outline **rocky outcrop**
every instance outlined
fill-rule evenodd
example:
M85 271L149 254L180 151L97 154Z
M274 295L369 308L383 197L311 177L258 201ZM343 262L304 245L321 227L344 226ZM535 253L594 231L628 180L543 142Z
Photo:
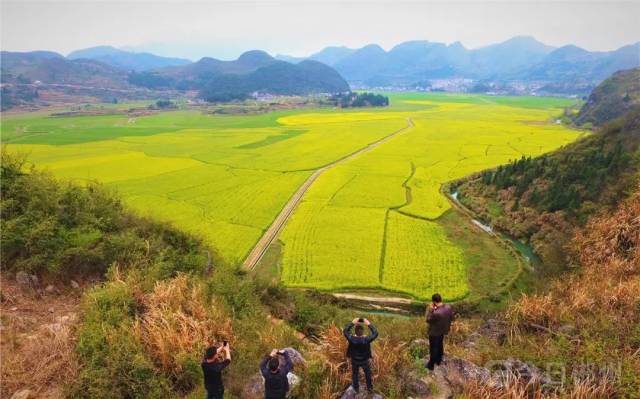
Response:
M371 393L367 392L366 389L362 389L357 393L352 386L349 386L346 391L342 394L341 399L385 399L381 394L375 392Z
M441 365L436 367L433 373L429 373L423 380L428 386L435 385L437 389L433 396L418 396L422 398L446 399L451 398L456 394L461 393L466 385L473 382L487 385L496 388L501 388L512 382L515 375L523 385L531 383L543 385L550 383L548 377L539 369L535 366L516 359L511 358L504 360L490 362L485 367L479 366L467 360L455 357L444 359Z
M503 345L507 338L507 325L504 321L493 319L488 319L475 331L469 335L463 344L466 349L470 350L474 350L480 341L483 339L491 341L499 345Z
M403 377L403 383L405 384L407 391L412 397L421 398L431 398L432 392L430 385L425 382L420 374L416 371L413 370Z
M517 376L524 384L535 383L543 385L551 382L546 374L544 373L534 365L526 363L520 360L510 358L502 361L492 362L490 366L493 372L493 377L494 385L500 386L504 385L509 374Z

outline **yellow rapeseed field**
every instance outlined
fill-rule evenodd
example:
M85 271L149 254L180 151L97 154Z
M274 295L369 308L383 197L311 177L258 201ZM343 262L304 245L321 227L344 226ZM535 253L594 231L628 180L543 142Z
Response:
M214 116L192 111L173 111L131 118L126 115L53 117L44 113L9 116L2 119L2 150L23 154L38 167L51 170L56 176L81 182L95 180L113 187L133 209L202 236L222 257L225 262L240 264L299 186L317 169L331 164L407 126L409 117L414 126L371 150L327 170L312 185L282 232L281 278L286 285L330 290L365 288L383 289L424 299L438 289L449 299L463 297L469 292L464 254L437 221L451 206L440 193L442 183L527 155L539 155L577 139L581 133L552 122L563 101L535 98L504 98L464 95L392 94L390 108L355 110L294 110L247 116Z

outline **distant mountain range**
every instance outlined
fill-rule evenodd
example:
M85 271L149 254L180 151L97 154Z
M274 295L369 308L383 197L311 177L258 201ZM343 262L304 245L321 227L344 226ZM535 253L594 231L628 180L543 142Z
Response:
M541 82L551 91L568 93L579 86L585 89L589 89L616 71L640 66L640 42L607 52L591 52L572 45L557 48L546 45L529 36L519 36L500 43L476 49L467 49L459 42L448 45L426 41L413 41L401 43L387 52L375 43L358 49L342 47L328 47L308 57L332 66L348 81L357 86L397 86L408 87L439 79L472 79L478 82L504 82L508 81ZM294 62L304 59L281 55L277 57Z
M424 41L410 41L399 44L387 52L375 43L356 49L344 47L328 47L308 57L272 56L257 49L244 53L236 60L226 61L205 57L196 62L178 58L163 57L148 53L138 53L102 46L74 51L66 57L57 53L45 51L1 53L1 74L4 93L15 93L14 102L19 104L22 98L32 100L44 89L36 84L46 84L59 90L63 86L69 95L95 96L102 99L127 98L158 95L157 91L171 92L190 90L209 100L243 98L253 92L298 95L343 92L355 88L374 88L478 92L502 94L543 94L586 95L599 83L616 71L640 67L640 42L606 52L593 52L571 45L555 48L526 36L519 36L500 43L476 49L467 49L460 43L447 44Z
M18 83L27 84L38 82L63 85L98 86L123 89L129 86L127 79L128 75L127 71L92 59L84 59L70 60L57 53L45 51L23 52L14 52L2 51L0 55L1 59L1 83Z
M223 101L246 98L253 92L258 92L283 95L305 95L317 93L339 93L351 91L349 85L332 67L316 61L306 60L295 64L277 60L263 51L255 50L244 53L237 60L224 61L206 57L194 63L142 53L128 53L108 48L93 48L72 53L66 58L57 53L41 51L20 53L2 51L1 56L1 75L3 85L18 87L31 86L32 90L11 90L6 86L3 91L5 97L12 95L11 104L17 104L37 98L37 91L47 89L64 90L68 94L73 94L94 95L102 99L118 97L112 90L135 91L138 95L153 96L153 92L197 91L200 97L210 101ZM166 66L149 69L151 64Z
M190 64L190 60L178 58L163 57L148 53L141 53L125 51L109 46L99 46L75 51L66 56L69 60L85 59L89 59L101 62L108 65L126 70L141 71L151 70L165 67Z
M348 83L331 67L316 61L306 60L295 64L275 59L263 51L254 50L243 53L237 60L223 61L206 57L192 64L162 68L154 71L132 74L129 81L134 84L151 88L161 87L182 90L200 90L201 96L209 101L223 101L244 98L254 92L258 92L283 95L303 95L317 93L333 93L350 91Z

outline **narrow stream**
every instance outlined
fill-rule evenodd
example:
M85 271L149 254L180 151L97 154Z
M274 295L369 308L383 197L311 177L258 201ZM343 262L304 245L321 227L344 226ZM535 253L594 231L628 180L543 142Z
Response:
M542 261L538 255L536 255L532 247L518 240L513 237L498 231L496 231L490 226L476 219L472 219L472 222L489 234L495 234L513 244L514 248L519 252L532 268L536 268L542 265ZM457 204L464 207L458 199L459 193L456 191L448 194Z

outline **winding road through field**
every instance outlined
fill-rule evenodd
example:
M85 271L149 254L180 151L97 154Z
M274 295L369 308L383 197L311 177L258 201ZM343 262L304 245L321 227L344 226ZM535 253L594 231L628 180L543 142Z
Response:
M314 171L292 196L272 223L250 252L243 263L243 268L250 270L254 269L257 264L264 255L273 241L276 239L301 201L304 195L319 176L336 166L353 159L366 152L370 151L414 127L413 121L407 117L407 126L388 135L352 153L319 168Z

